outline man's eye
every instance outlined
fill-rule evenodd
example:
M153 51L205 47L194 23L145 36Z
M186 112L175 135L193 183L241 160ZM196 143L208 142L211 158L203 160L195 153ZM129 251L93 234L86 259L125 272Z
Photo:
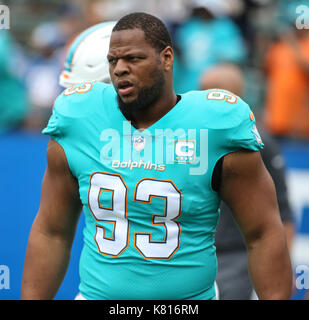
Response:
M109 65L110 64L115 64L116 63L116 59L114 58L108 58Z
M133 56L128 59L131 61L136 61L140 60L140 58L136 56Z

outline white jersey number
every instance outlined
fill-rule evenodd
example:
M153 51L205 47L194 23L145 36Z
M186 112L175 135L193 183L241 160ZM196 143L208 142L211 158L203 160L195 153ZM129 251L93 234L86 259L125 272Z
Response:
M225 102L227 102L233 104L237 102L238 101L237 96L229 92L218 90L211 90L207 95L207 99L210 100L216 100L220 101L225 100Z
M81 83L83 84L75 85L64 90L63 94L64 96L68 96L77 93L85 93L89 91L93 88L93 84L91 83Z
M88 206L97 222L113 223L113 233L112 237L106 237L104 226L97 224L96 226L95 241L99 251L102 254L116 257L123 253L128 246L129 238L130 223L127 216L127 199L128 189L124 181L120 175L111 174L102 172L96 172L91 175L88 196ZM134 197L134 201L151 204L152 197L164 199L165 207L163 214L152 214L152 224L157 225L165 231L165 235L164 240L159 241L153 240L151 233L135 233L134 238L134 246L145 259L159 259L161 260L170 259L178 249L180 245L180 226L176 219L181 215L182 203L182 195L172 181L166 180L160 180L145 178L138 182L135 188ZM101 206L100 201L101 190L111 192L111 205L108 207Z
M127 187L121 177L116 175L111 175L99 172L96 172L90 176L90 186L88 194L88 206L97 222L113 223L113 234L111 238L105 237L105 228L97 224L96 229L95 240L100 253L113 256L118 256L125 250L128 245L128 235L129 223L127 219L127 212L126 208L127 202ZM111 207L109 208L102 207L100 204L100 197L102 190L109 191L111 192Z

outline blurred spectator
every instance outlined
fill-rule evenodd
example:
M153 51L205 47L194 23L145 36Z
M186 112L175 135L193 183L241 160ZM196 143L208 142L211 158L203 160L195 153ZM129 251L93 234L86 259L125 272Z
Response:
M179 68L175 70L175 87L177 92L182 92L198 89L199 84L198 82L202 71L218 63L223 62L243 63L246 58L246 50L241 33L237 26L232 20L228 18L229 10L229 3L223 0L195 0L191 2L192 8L192 13L188 20L182 23L175 32L175 44L180 53L178 62Z
M218 265L218 274L216 279L219 289L219 295L221 300L248 300L252 298L253 288L248 271L247 258L247 250L241 234L234 220L229 208L222 202L221 207L220 218L215 239L215 244L217 249ZM285 178L285 171L283 158L276 142L267 132L259 128L264 145L261 155L267 169L274 180L281 217L285 228L289 250L291 250L294 231L293 217L287 194L287 188ZM219 88L227 90L241 97L243 96L244 88L244 80L242 71L237 66L228 64L223 64L206 71L201 78L201 89Z
M268 0L244 0L237 6L239 7L236 13L234 13L232 17L239 27L242 33L247 46L250 64L257 62L256 60L259 60L259 55L264 52L260 52L259 49L263 50L264 41L265 42L269 39L274 23L274 19L273 17L276 7L278 1ZM232 1L234 0L227 0Z
M9 31L5 30L0 30L0 134L4 132L15 128L21 125L26 116L28 111L27 94L24 84L18 74L19 69L21 68L23 63L21 59L22 55L19 54L19 50L12 37Z
M31 111L26 122L26 128L33 130L41 130L45 125L50 116L53 104L56 97L60 94L63 89L58 84L59 77L62 70L67 48L78 34L93 24L93 22L103 22L108 14L106 5L108 1L97 1L99 0L83 1L78 0L66 4L54 3L55 9L59 14L58 18L48 19L40 23L33 28L28 42L29 48L29 59L28 68L25 77L29 94L29 98L31 106Z
M265 64L265 68L267 79L267 86L264 121L265 125L274 136L279 137L305 139L309 139L309 43L309 29L296 29L294 24L288 31L286 28L280 34L279 39L272 44L266 55Z
M64 47L67 40L67 33L65 32L64 25L57 22L46 22L36 27L31 34L30 43L32 49L32 53L30 57L28 69L25 75L29 94L29 99L32 107L30 115L27 120L26 125L28 129L42 129L50 115L53 104L56 97L62 90L58 84L58 79L62 68L64 53Z
M166 6L166 0L129 0L131 1L123 0L87 0L89 1L82 0L83 3L86 3L86 14L87 18L91 23L92 25L108 20L117 20L127 13L132 12L146 12L154 15L166 21L174 21L183 20L186 16L186 3L191 0L169 0ZM90 17L88 17L90 13Z

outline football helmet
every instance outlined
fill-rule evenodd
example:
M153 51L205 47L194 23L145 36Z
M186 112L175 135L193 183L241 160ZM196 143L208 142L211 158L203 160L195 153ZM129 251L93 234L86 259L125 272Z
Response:
M109 49L109 43L112 30L116 23L113 21L111 22L106 22L95 25L85 30L74 39L67 52L64 64L64 69L61 73L59 80L59 84L64 87L68 88L78 83L90 81L100 81L110 83L109 68L108 61L106 57Z

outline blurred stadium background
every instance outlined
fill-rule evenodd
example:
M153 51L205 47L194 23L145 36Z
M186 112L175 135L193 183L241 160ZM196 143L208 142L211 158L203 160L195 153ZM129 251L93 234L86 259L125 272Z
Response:
M176 51L175 74L175 88L179 93L192 89L198 89L202 72L220 63L229 63L241 66L245 79L245 99L254 110L259 126L264 126L279 142L286 165L289 196L295 217L296 232L291 253L294 271L301 265L309 267L309 29L309 1L275 0L117 0L12 0L0 1L0 5L6 5L10 11L9 29L5 29L4 15L0 8L0 195L1 202L0 217L0 264L10 269L9 290L2 287L0 270L0 300L20 298L22 272L28 235L39 204L41 180L45 169L47 138L40 133L51 113L53 102L62 89L58 84L58 78L62 68L67 46L77 34L87 27L103 21L116 20L126 13L137 11L145 11L156 15L165 21L172 35ZM55 299L73 299L78 290L78 263L82 239L81 231L84 223L82 217L74 243L71 262L65 279ZM303 300L308 290L296 288L292 299ZM309 274L304 275L303 286L309 286Z

